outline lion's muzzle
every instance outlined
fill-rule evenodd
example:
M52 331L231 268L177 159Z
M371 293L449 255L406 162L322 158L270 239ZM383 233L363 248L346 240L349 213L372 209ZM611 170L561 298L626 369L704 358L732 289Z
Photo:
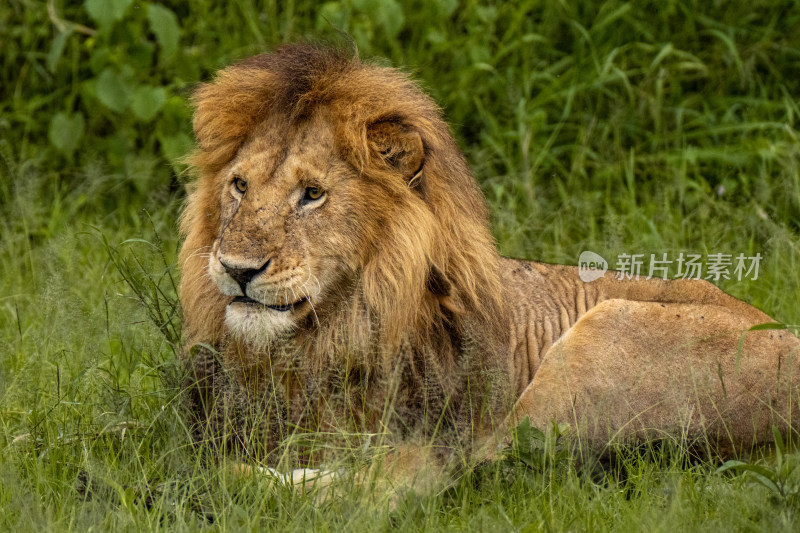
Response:
M267 260L263 265L257 268L235 267L219 258L219 260L225 271L234 281L239 284L243 294L246 294L245 287L255 276L267 270L271 262L271 259Z

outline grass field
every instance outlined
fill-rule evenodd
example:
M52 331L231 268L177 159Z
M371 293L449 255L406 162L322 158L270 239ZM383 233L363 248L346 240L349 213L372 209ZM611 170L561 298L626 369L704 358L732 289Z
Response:
M800 324L800 5L792 1L523 1L511 3L446 0L402 2L397 0L174 2L5 0L0 6L0 435L0 531L175 530L499 530L795 531L799 528L800 454L767 447L745 458L752 471L718 472L719 458L690 456L675 443L618 451L619 468L601 468L551 447L471 471L430 493L407 495L390 507L385 497L337 483L330 498L319 499L266 478L235 478L227 469L193 453L178 405L176 350L181 328L176 299L177 220L187 179L180 158L191 146L189 90L221 66L281 42L312 38L357 43L360 55L409 70L440 103L488 199L499 249L508 255L575 264L582 250L593 250L614 263L619 254L762 254L758 279L720 280L720 287L790 325Z

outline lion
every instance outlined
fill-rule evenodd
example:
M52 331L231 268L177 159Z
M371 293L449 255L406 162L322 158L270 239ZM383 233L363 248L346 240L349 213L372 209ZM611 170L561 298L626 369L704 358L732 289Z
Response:
M288 436L300 432L351 435L383 435L397 450L397 460L419 468L424 463L413 450L430 443L436 457L456 448L468 454L490 453L525 416L536 427L567 422L587 447L665 437L713 443L734 452L771 438L774 425L787 432L797 424L798 339L787 330L750 328L773 321L761 311L702 280L620 279L609 271L594 281L582 282L577 268L501 257L492 238L485 199L436 104L407 75L327 47L295 43L221 69L213 81L200 85L193 95L196 150L190 160L198 175L181 218L181 302L184 314L185 360L193 373L191 391L198 435L228 441L266 462Z

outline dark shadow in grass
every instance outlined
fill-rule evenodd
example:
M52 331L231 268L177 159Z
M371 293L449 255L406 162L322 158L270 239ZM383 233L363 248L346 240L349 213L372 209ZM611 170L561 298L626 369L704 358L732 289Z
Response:
M215 523L215 513L208 510L213 508L210 501L211 497L210 490L196 490L191 486L189 474L169 480L148 480L145 486L124 485L92 475L85 470L81 470L76 478L74 489L79 498L85 502L96 500L114 506L127 508L133 512L136 507L142 507L148 511L159 510L161 526L178 522L178 514L181 510L192 514L208 524Z

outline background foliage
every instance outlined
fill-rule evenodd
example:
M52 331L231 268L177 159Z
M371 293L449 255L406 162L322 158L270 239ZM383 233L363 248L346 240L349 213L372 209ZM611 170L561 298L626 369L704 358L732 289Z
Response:
M248 484L217 475L187 452L171 382L178 322L173 304L178 212L188 178L180 159L191 147L190 89L220 67L280 43L306 38L357 47L360 56L409 70L440 103L488 198L499 246L506 254L574 264L581 250L595 250L611 261L620 253L761 253L765 258L758 281L723 280L722 287L787 323L800 324L797 302L800 265L800 106L800 7L792 0L545 1L393 0L176 2L123 0L6 0L0 4L0 491L0 528L84 529L97 524L106 529L291 527L383 529L389 527L472 529L607 529L617 522L635 527L794 529L797 479L775 474L787 490L776 493L741 476L717 475L713 458L689 464L681 450L627 451L625 477L588 472L560 455L561 466L527 457L461 480L442 493L406 498L393 513L347 492L323 506L265 480ZM150 316L122 277L148 293ZM774 462L755 456L751 461L768 472Z

